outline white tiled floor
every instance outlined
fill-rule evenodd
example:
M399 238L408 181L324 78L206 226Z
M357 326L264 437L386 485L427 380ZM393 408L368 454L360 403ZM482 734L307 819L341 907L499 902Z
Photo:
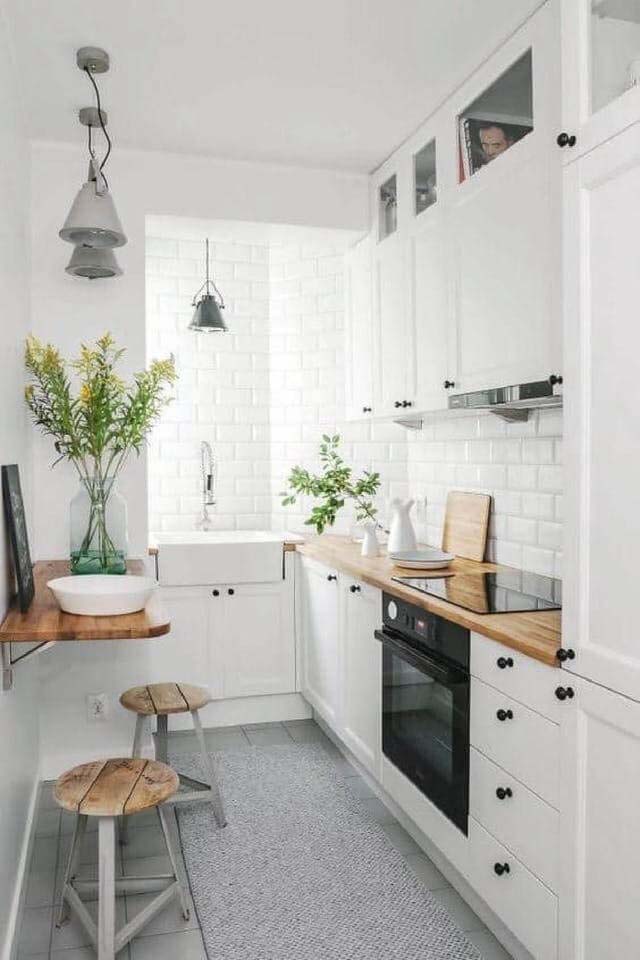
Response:
M313 721L296 721L282 724L267 724L207 731L207 741L212 751L250 743L259 746L295 742L323 742L347 777L349 788L381 825L391 843L405 858L410 867L447 910L479 950L485 960L510 960L509 955L354 769L339 753ZM26 905L18 949L18 960L37 957L43 960L96 960L87 936L76 920L72 919L59 930L55 926L53 905L57 899L72 827L72 816L60 811L53 800L51 784L43 784L27 889ZM123 960L207 960L195 912L190 921L184 921L176 903L172 903L143 930L141 934L118 955ZM170 868L154 812L131 818L129 844L118 851L116 866L121 875L142 876L167 872ZM150 899L145 894L118 898L118 923L131 919ZM97 838L91 822L82 857L84 876L95 870L97 858ZM181 733L172 735L171 753L193 752L194 744L191 735Z

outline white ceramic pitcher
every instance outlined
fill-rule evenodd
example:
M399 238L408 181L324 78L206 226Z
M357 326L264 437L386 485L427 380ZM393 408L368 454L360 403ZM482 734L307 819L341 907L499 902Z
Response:
M391 501L390 506L391 511L390 530L387 546L387 550L389 554L405 551L415 550L417 546L417 540L410 516L410 512L414 504L415 500L404 501L396 497Z

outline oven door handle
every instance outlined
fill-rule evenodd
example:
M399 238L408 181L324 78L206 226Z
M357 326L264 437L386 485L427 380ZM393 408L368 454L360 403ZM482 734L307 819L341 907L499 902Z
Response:
M466 682L468 678L464 672L447 666L439 662L422 652L418 652L398 635L387 630L376 630L374 636L380 641L391 646L401 658L423 672L448 684Z

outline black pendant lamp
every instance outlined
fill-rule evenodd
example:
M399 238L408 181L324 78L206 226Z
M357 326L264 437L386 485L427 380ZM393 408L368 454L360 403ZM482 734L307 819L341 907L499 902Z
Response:
M226 332L228 329L222 316L221 312L225 307L222 295L210 277L209 264L209 240L206 238L206 280L193 297L194 314L188 329L200 332Z

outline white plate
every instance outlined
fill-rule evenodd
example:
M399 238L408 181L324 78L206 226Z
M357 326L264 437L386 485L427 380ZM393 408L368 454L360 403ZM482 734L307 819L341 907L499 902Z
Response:
M47 583L62 610L72 614L90 616L112 616L132 613L142 610L157 587L156 581L148 577L129 575L78 575L53 579Z
M424 570L437 569L443 568L448 566L455 556L437 549L426 549L428 550L408 551L395 553L390 555L390 558L396 566L403 568Z

